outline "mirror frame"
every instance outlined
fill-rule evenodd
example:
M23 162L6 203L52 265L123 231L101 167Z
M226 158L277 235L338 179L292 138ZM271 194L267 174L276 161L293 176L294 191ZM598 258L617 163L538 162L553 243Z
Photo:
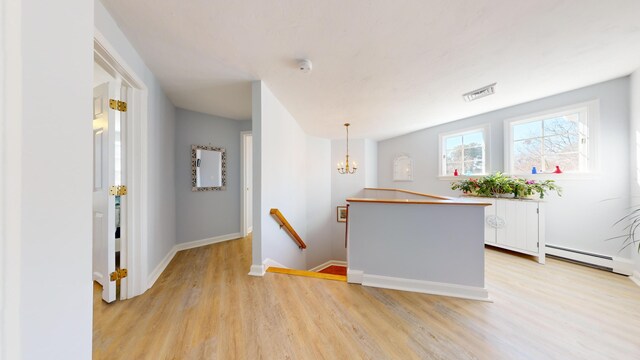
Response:
M226 152L225 148L200 145L192 145L191 155L192 175L192 192L207 191L221 191L226 190L227 180ZM222 186L216 187L197 187L196 168L196 158L198 149L202 150L213 151L221 152L221 180Z

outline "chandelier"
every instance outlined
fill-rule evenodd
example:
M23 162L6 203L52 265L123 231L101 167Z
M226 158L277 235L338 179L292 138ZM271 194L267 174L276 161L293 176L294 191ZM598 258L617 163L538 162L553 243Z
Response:
M337 165L337 169L340 175L341 174L355 174L355 173L357 169L357 164L354 160L350 166L349 162L349 146L348 129L350 125L349 123L345 123L344 125L346 130L346 158L345 162L339 162Z

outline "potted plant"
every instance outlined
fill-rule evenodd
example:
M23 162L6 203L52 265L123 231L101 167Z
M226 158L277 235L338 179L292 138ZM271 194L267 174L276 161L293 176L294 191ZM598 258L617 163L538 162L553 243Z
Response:
M536 181L538 180L528 180L523 178L511 177L505 175L498 171L497 173L485 176L479 179L466 179L451 183L451 190L462 190L464 194L469 194L487 197L503 197L530 198L536 195L542 200L548 191L555 191L561 197L561 188L552 180Z
M623 234L618 236L615 236L606 240L622 239L622 248L619 250L621 251L625 249L630 246L637 246L638 253L640 253L640 239L636 233L636 232L640 226L640 208L635 208L627 215L614 223L614 227L620 225L627 224L622 228Z
M469 178L471 179L464 179L457 182L452 183L451 189L454 190L461 190L464 194L473 195L477 195L477 192L480 187L478 183L478 180L473 178Z
M505 175L498 171L497 173L485 176L479 180L480 189L477 193L484 196L507 197L514 193L514 187L513 180L509 177Z
M562 196L562 188L557 185L554 180L547 180L541 181L529 180L526 182L530 182L529 186L532 192L532 194L537 193L542 200L547 192L548 191L555 191L558 196Z

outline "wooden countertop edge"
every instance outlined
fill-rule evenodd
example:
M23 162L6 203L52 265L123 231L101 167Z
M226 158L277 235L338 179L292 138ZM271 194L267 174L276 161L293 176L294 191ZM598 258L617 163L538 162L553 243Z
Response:
M347 198L346 201L349 202L377 203L398 204L410 204L433 205L452 205L475 206L490 206L490 203L476 202L459 202L453 201L449 199L437 201L420 200L404 199L383 199L361 198Z
M442 196L434 195L406 190L390 188L364 188L365 190L369 190L390 191L395 191L410 194L427 197L439 199L444 200L451 200L451 198Z

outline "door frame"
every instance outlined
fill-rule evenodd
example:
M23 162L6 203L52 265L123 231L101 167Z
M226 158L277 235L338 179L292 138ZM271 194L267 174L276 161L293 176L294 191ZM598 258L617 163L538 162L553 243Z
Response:
M248 154L246 150L246 145L250 136L252 140L252 131L240 131L241 143L241 182L242 186L241 191L241 212L240 216L241 222L241 233L242 237L246 237L249 233L248 218L252 211L252 208L249 208L248 203L248 198L246 195L246 190L248 182L247 175L247 160L249 156L252 156L252 154ZM251 162L253 165L253 158Z
M127 186L128 192L126 203L127 209L123 214L126 227L124 237L124 244L121 243L121 268L128 268L128 277L121 282L121 299L130 298L144 293L148 288L148 258L148 160L146 155L148 146L148 88L141 78L123 59L102 33L94 29L94 60L102 66L108 66L113 71L120 75L122 81L130 90L127 97L126 136L126 166L125 177L123 184Z

